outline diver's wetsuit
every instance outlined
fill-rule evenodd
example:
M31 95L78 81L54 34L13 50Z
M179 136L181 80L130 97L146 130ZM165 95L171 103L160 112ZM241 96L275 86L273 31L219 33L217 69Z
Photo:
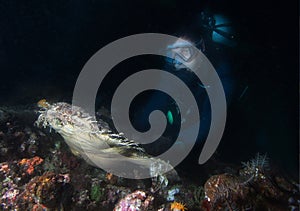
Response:
M173 63L167 58L164 70L165 70L175 75L183 81L187 85L194 95L196 101L200 112L200 128L198 138L196 144L202 145L208 133L210 127L211 119L211 112L210 103L206 91L207 87L204 87L193 72L185 68L175 68ZM138 125L139 128L145 130L149 129L148 121L149 113L154 110L159 109L163 111L167 115L168 110L173 114L174 122L172 123L172 127L179 128L181 121L177 112L177 107L173 100L168 96L158 92L154 92L149 98L146 104L142 105L143 109L136 112L135 118L133 120L134 125ZM218 55L220 56L213 57L209 59L215 68L221 80L225 92L227 104L228 106L232 98L232 94L234 89L234 80L232 74L230 70L230 65L225 55ZM170 86L167 81L159 81L165 86ZM191 128L186 128L186 133L190 130L195 129L192 124ZM170 130L171 135L176 132L174 129L174 131ZM168 124L171 124L170 120ZM182 141L188 141L187 139ZM188 115L193 115L192 113Z

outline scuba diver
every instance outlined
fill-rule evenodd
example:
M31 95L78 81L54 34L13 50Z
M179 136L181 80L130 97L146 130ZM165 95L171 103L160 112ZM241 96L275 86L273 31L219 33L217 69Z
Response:
M170 58L167 57L164 62L164 70L173 74L185 83L192 92L197 103L200 115L200 127L196 143L196 147L201 146L205 140L209 130L211 121L211 111L210 104L206 90L209 86L204 86L195 74L183 64L187 62L192 62L195 53L192 47L193 46L199 49L209 59L216 70L222 83L225 93L227 103L227 107L230 103L233 95L234 87L234 80L230 65L230 55L225 54L228 46L213 42L212 35L215 31L216 22L213 16L207 13L200 13L200 23L193 24L189 29L185 29L174 35L181 38L170 46L166 46L167 53ZM164 112L167 118L168 124L165 132L162 136L170 137L170 139L176 139L176 136L182 122L185 121L180 112L176 103L185 103L183 102L175 102L166 94L159 92L153 92L148 99L145 104L141 105L142 110L135 110L136 113L133 119L133 125L136 125L146 131L149 126L147 120L151 111L158 109ZM162 144L158 144L159 147L155 147L155 141L149 148L145 146L146 150L153 151L154 154L158 154L155 149L157 148L161 149ZM232 41L232 35L220 32L222 36L226 36ZM169 147L174 143L167 143L166 139L163 139L163 144ZM159 81L165 86L169 86L168 81ZM187 118L194 113L193 112L184 114ZM192 125L190 128L184 128L188 134L189 129L194 129ZM182 140L182 144L179 139L179 143L184 146L184 142L189 140ZM188 112L197 109L195 108L190 108ZM200 153L200 150L196 151Z

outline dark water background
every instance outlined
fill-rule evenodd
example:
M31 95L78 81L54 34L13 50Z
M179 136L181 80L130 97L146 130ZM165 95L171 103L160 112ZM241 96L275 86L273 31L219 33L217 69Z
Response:
M221 158L225 161L238 163L251 157L257 152L267 153L284 170L297 176L299 151L298 138L299 127L298 84L298 27L297 4L284 1L279 4L272 1L240 1L236 0L194 1L175 0L131 1L88 0L84 1L75 0L55 1L0 1L0 105L21 105L32 104L43 98L55 101L71 101L72 93L76 80L83 66L92 55L103 46L119 38L138 33L153 32L175 34L180 30L192 34L199 29L195 26L200 12L204 10L225 15L231 19L237 33L237 46L233 48L218 46L208 42L206 47L209 52L212 60L221 61L224 55L224 61L231 63L230 67L235 84L231 104L228 111L228 120L226 130L218 152ZM115 74L116 82L122 74ZM245 94L241 96L246 88Z

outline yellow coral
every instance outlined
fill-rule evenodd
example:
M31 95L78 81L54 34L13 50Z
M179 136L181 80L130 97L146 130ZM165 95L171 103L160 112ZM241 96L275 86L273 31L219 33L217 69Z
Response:
M49 103L45 100L47 99L41 99L41 100L37 102L39 103L37 103L40 108L48 108L49 107Z
M174 211L183 211L187 210L187 209L184 204L183 204L179 202L175 202L171 203L171 210Z

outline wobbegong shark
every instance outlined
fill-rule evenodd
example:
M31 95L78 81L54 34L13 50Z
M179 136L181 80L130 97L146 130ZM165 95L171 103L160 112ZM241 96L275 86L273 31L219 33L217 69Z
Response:
M134 141L128 139L121 133L114 133L109 127L107 123L100 119L98 120L91 116L81 108L64 102L59 102L51 104L44 100L42 100L37 103L40 108L38 118L35 122L37 126L46 128L47 127L54 130L61 135L74 155L81 157L90 164L97 167L103 167L104 170L129 167L129 163L136 167L137 171L132 171L131 173L126 170L123 176L129 178L139 177L137 172L142 169L149 171L149 175L155 183L160 183L161 186L167 186L168 180L165 174L161 174L161 172L167 172L168 176L172 175L172 179L178 180L178 175L172 166L167 162L158 158L150 156L141 146ZM126 158L126 162L124 164L124 158Z

